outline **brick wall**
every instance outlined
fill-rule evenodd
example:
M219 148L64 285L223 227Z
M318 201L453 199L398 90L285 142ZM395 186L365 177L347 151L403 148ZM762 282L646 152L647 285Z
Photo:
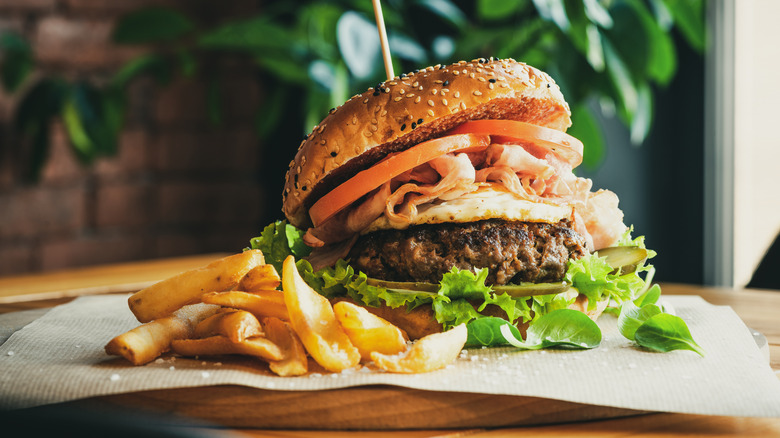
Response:
M231 59L223 69L230 76L223 89L224 123L216 127L208 121L203 85L197 78L177 78L165 87L143 77L130 84L126 125L120 137L118 156L100 160L90 167L83 166L74 158L62 125L56 121L51 128L50 155L39 183L23 184L15 167L12 140L9 127L17 97L0 94L0 275L59 269L78 266L209 252L241 250L269 218L266 200L280 195L264 190L259 173L262 148L253 128L253 118L263 90L249 67ZM215 2L175 0L0 0L0 28L22 33L33 44L39 74L56 74L99 81L124 62L148 48L112 46L109 35L118 15L149 4L180 7L203 23L256 12L258 6L252 2Z

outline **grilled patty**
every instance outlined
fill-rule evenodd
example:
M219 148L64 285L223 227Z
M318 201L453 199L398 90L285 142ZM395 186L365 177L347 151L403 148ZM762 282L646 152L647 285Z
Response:
M520 222L493 219L469 223L450 223L414 226L404 230L384 230L371 233L360 237L349 253L350 263L371 277L392 281L416 281L437 282L453 267L466 270L485 268L489 269L487 284L501 284L525 282L552 282L563 280L569 258L579 258L587 254L585 239L573 230L568 220L563 220L555 224Z

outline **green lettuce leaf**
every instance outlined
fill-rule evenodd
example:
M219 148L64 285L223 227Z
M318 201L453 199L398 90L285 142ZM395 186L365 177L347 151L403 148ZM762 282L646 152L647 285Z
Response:
M308 256L311 250L303 241L303 235L305 232L284 221L277 221L264 228L260 236L250 239L250 249L258 249L263 252L266 262L273 265L277 272L282 273L282 264L285 258L290 255L300 258Z
M646 293L650 288L655 268L642 262L634 272L620 275L612 273L612 269L605 258L591 254L577 260L569 260L565 280L588 298L588 310L594 309L599 301L606 299L619 303L634 299ZM631 233L634 227L630 227L617 243L616 246L635 246L646 249L644 236L632 238ZM660 294L660 286L654 285L651 297ZM648 250L648 260L656 255L656 251Z

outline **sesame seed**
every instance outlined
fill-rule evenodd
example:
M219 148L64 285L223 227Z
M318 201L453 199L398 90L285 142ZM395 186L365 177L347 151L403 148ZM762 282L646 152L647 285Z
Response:
M473 72L469 74L469 77L473 79L475 78L475 74ZM465 74L465 69L464 72Z
M434 105L434 104L433 100L428 100L428 105L433 107Z
M374 134L370 131L365 131L364 134L366 137L370 137Z
M403 98L401 97L395 97L394 100L395 101L397 102L401 100Z
M331 153L330 151L330 155L331 157L335 157L339 154L337 152L333 151Z
M435 95L438 93L438 89L432 89L432 94Z
M411 127L412 130L416 128L416 126L417 126L415 122L412 122Z
M419 82L416 81L411 85L416 88L417 86L418 88Z
M405 130L406 126L405 122L403 125L402 123L400 130L403 131Z
M445 87L447 87L449 85L449 81L447 80L445 80L442 85Z
M387 112L387 110L385 110L379 115L383 117L386 116Z
M461 101L460 103L460 107L464 110L466 109L466 106L465 102Z
M427 112L429 116L433 117L434 115L434 111L429 109Z
M375 118L371 120L371 123L375 125L378 123L377 119Z
M459 75L459 71L455 70L454 69L453 73L455 76Z
M495 83L496 81L496 79L492 78L490 79L489 80L490 83Z
M376 132L378 129L378 127L374 125L371 125L369 129L373 132Z
M467 69L463 69L462 72L464 74L468 74L468 70Z
M481 96L482 94L483 93L477 90L476 90L472 93L477 96Z
M487 80L483 77L479 77L478 79L480 82L484 82Z
M494 90L494 84L490 83L488 84L488 88L492 90L493 88Z
M419 118L417 122L418 125L421 125L423 123L423 119L421 118Z
M411 93L406 96L409 98L415 97L415 94L413 93Z
M442 104L446 106L447 104L448 106L448 103L447 99L442 99Z
M404 89L400 89L399 92L399 94L403 95L404 93L405 95L405 91Z
M415 103L419 103L421 101L421 97L419 96L415 99Z
M433 82L437 84L441 84L444 82L440 80L436 80L436 81Z
M501 85L502 88L508 88L509 86L509 84L505 82L502 82Z
M364 104L368 103L369 99L370 98L365 98L363 101Z
M454 96L455 98L459 98L460 97L460 93L459 91L455 91Z

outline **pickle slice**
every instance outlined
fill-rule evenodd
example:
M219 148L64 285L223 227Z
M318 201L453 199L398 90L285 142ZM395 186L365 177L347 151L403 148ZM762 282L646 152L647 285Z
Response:
M517 284L495 285L492 286L493 290L498 293L505 293L513 297L520 297L557 294L567 291L570 287L570 284L564 281L559 282L547 283L523 283Z
M605 248L598 250L594 254L600 257L605 257L608 264L614 269L613 273L617 273L618 271L622 274L626 274L634 272L640 263L647 258L647 250L634 246L619 246Z
M564 292L569 289L569 284L565 282L557 282L553 283L526 283L502 285L491 285L494 292L501 293L505 293L513 297L519 297L555 294ZM439 289L439 285L425 282L407 282L387 281L371 278L367 278L367 284L374 286L382 287L390 291L401 293L427 293L435 296Z
M389 281L381 280L368 277L366 283L372 286L381 287L394 292L403 293L429 293L435 296L439 289L439 285L425 282L411 282Z

